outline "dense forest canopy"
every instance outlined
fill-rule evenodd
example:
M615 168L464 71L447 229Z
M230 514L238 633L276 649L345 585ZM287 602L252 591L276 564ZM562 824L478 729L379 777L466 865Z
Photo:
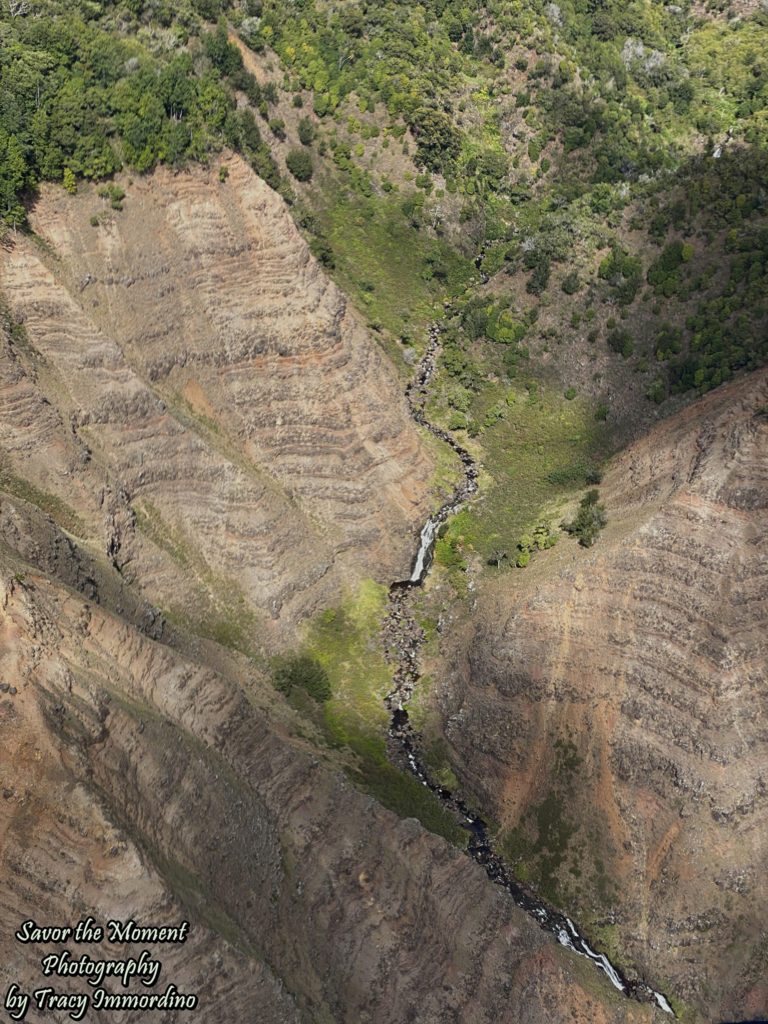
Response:
M225 145L243 154L262 177L290 201L318 256L332 268L347 243L327 237L329 194L359 205L362 217L400 215L416 241L420 274L433 290L461 291L461 261L485 244L487 273L522 275L531 302L553 293L587 309L606 302L623 312L642 299L658 314L649 351L659 368L647 391L654 402L677 390L706 389L766 360L766 147L768 132L767 5L743 10L716 0L706 3L497 0L475 8L456 0L324 3L319 0L102 0L3 0L0 10L0 215L6 226L21 228L38 183L50 179L75 192L79 179L105 180L124 167L141 174L161 163L205 162ZM492 309L478 336L508 347L504 365L513 372L535 319L509 305L510 324L494 337ZM464 330L447 337L445 369L470 388L477 383ZM370 147L400 151L415 170L400 177L376 168ZM254 51L275 58L267 82L246 69L233 32ZM629 359L637 348L629 330L613 326L605 341L618 358ZM284 105L303 108L297 134L281 114ZM644 254L629 244L627 231L644 232ZM726 262L707 259L713 245Z

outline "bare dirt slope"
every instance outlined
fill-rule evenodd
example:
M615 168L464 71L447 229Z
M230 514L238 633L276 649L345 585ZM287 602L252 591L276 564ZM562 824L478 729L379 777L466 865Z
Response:
M249 614L287 628L320 606L332 603L363 574L386 580L407 573L412 536L434 497L428 489L433 466L411 421L394 373L333 284L320 271L280 200L241 160L232 158L228 182L220 184L216 171L161 172L132 184L120 213L90 189L71 197L56 188L45 189L30 221L42 242L18 238L0 261L0 285L32 348L4 343L2 443L8 470L67 505L82 521L81 536L100 537L105 549L154 602L185 616L226 620Z
M768 989L765 985L768 847L768 421L768 374L764 371L717 390L652 431L613 463L599 491L611 521L596 545L587 551L567 540L535 558L530 567L502 577L454 642L456 652L449 680L439 696L443 725L459 774L510 834L511 855L587 922L606 945L698 1009L702 1020L738 1019L768 1013Z

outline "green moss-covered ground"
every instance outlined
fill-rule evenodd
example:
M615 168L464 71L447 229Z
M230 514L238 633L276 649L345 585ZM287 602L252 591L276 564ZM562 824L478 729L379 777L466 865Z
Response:
M429 830L443 836L455 845L464 846L466 834L443 808L435 797L413 777L393 768L387 760L385 745L388 717L383 700L391 684L392 670L384 659L379 638L381 623L387 607L387 589L368 579L340 608L326 610L310 624L302 650L316 659L328 673L333 696L322 708L320 723L330 744L354 754L351 776L359 786L401 817L416 817Z

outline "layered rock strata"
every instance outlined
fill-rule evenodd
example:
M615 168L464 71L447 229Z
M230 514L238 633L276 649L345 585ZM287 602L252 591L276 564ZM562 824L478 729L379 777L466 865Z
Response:
M255 680L242 685L154 639L107 608L122 583L100 577L92 599L43 575L5 547L0 598L0 676L10 688L0 701L0 839L2 879L0 953L3 980L30 991L42 983L40 959L61 944L24 945L12 935L27 918L47 926L92 916L98 921L135 919L141 925L192 922L189 942L150 951L163 962L163 981L200 996L200 1017L215 1024L252 1019L268 1022L505 1022L650 1022L654 1011L622 999L590 967L560 949L464 856L411 821L403 822L349 786L331 756L319 761L300 740L267 724ZM69 947L74 957L139 956L140 946L114 947ZM67 978L66 991L85 991L85 982ZM108 1012L92 1011L87 1019L113 1019ZM144 1020L145 1014L127 1012L124 1021Z
M611 521L596 545L585 551L566 539L482 598L474 618L454 640L453 668L439 698L443 727L458 773L482 805L501 823L513 857L594 929L610 950L698 1009L701 1020L739 1019L768 1012L765 979L768 841L768 378L764 370L732 386L719 389L652 431L613 462L599 491Z
M74 197L46 188L30 219L38 239L17 238L0 262L0 287L10 306L10 320L24 325L3 341L2 437L6 469L67 506L82 520L81 536L103 535L104 548L154 602L191 616L202 599L210 618L227 616L227 599L239 595L261 620L287 628L320 606L331 604L363 574L382 580L407 573L412 538L429 507L432 464L412 423L395 374L334 285L322 274L279 199L240 159L231 159L227 184L220 184L214 171L158 172L129 186L124 210L106 215L94 188Z

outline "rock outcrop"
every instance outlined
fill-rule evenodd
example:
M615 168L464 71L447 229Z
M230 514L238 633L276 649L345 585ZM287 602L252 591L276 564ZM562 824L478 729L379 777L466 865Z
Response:
M585 551L567 539L510 576L482 599L472 620L454 639L453 667L439 697L443 727L458 775L502 827L512 857L582 921L605 946L657 984L696 1007L702 1020L740 1019L768 1012L768 989L765 985L768 845L768 373L761 371L734 385L718 389L652 431L613 462L599 491L611 521L596 545Z
M3 340L2 444L7 471L41 491L82 519L82 536L102 536L105 550L153 602L186 619L228 620L253 612L250 631L283 632L315 609L337 602L343 590L365 574L383 581L407 573L414 534L434 498L428 487L433 465L411 420L395 374L338 291L311 256L280 199L238 158L231 159L226 185L214 171L158 172L127 187L125 209L105 218L95 188L74 196L46 187L31 217L37 240L18 238L0 262L0 288L23 331Z

